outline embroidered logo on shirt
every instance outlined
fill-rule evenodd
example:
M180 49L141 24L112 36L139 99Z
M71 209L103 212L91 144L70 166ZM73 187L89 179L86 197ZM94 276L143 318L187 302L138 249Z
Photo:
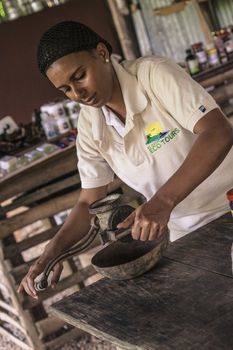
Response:
M147 128L146 135L147 139L146 144L149 144L153 142L161 139L166 136L169 131L162 131L162 130L161 126L159 122L152 122L154 123L150 123Z
M201 105L199 108L199 109L203 114L206 110L206 109L204 105Z
M154 123L150 123L147 127L146 134L147 139L146 142L147 147L150 152L150 153L154 153L156 151L171 140L181 131L177 128L171 131L170 130L164 131L163 130L159 122L152 122Z

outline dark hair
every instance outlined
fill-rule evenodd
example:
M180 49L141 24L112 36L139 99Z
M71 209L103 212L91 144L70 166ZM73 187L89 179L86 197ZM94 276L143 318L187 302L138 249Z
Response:
M112 52L112 47L108 42L87 26L81 23L73 21L65 21L57 24L49 28L42 36L39 43L37 51L37 57L38 67L40 71L43 75L46 75L46 72L50 65L58 59L66 55L71 53L95 49L100 42L105 43L110 55Z

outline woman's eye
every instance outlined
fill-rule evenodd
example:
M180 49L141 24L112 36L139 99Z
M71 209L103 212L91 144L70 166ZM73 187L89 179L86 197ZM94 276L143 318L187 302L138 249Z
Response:
M77 81L81 80L85 77L86 73L84 71L83 73L79 74L81 75L75 76L75 80Z
M69 88L68 87L66 88L60 89L61 92L65 94L69 92Z

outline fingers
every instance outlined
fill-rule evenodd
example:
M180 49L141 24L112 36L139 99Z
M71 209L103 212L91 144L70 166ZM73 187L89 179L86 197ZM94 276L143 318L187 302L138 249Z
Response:
M30 267L28 274L24 277L19 286L17 292L20 293L24 291L33 298L38 299L37 291L36 290L34 286L35 280L41 273L43 269L42 265L36 264ZM63 269L63 265L61 264L56 264L53 269L53 272L51 280L51 287L54 288L58 282Z
M28 274L25 276L21 282L17 291L19 293L24 291L22 290L25 290L27 294L36 299L38 299L37 293L34 287L34 282L35 278L41 273L37 273L37 270L33 265L29 270Z
M132 228L132 237L136 240L140 240L144 241L149 240L154 240L157 238L158 234L158 225L153 223L147 222L143 224L138 222L139 223L135 223Z
M59 280L63 269L63 265L61 264L56 264L53 270L53 273L51 281L51 287L54 288L55 288Z
M153 222L151 223L146 223L144 227L142 229L140 239L141 240L145 241L146 240L156 240L158 237L159 225Z
M34 283L35 279L42 273L46 265L46 261L42 263L40 259L39 259L31 266L27 274L22 280L17 290L18 293L20 293L24 291L33 298L38 299L37 291L35 290Z
M136 215L135 211L129 215L125 220L117 225L118 230L119 229L123 228L127 228L131 226L134 222L135 216Z
M136 240L146 241L147 240L155 240L159 238L164 234L167 229L167 226L163 227L158 224L154 222L144 221L145 222L140 221L136 221L132 227L132 237Z

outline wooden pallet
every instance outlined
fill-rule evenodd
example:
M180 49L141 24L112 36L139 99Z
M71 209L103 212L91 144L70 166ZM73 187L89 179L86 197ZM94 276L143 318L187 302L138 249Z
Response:
M62 211L72 208L76 202L80 192L80 180L76 168L77 161L75 150L75 144L62 151L56 152L45 159L39 160L24 169L6 177L4 180L0 180L0 294L0 333L6 336L23 349L28 350L41 350L58 348L64 343L80 335L80 331L49 315L47 305L69 293L83 288L87 279L97 273L90 264L82 267L78 257L70 258L66 264L61 280L55 289L49 289L40 293L39 300L34 299L24 294L20 294L16 292L21 279L27 272L31 264L35 261L36 257L32 255L30 259L25 260L25 252L34 249L37 254L39 247L53 237L60 227L55 223L53 216ZM121 190L122 183L117 177L109 187L109 192ZM40 220L43 224L43 219L47 224L38 232L31 233L28 227L32 227Z

